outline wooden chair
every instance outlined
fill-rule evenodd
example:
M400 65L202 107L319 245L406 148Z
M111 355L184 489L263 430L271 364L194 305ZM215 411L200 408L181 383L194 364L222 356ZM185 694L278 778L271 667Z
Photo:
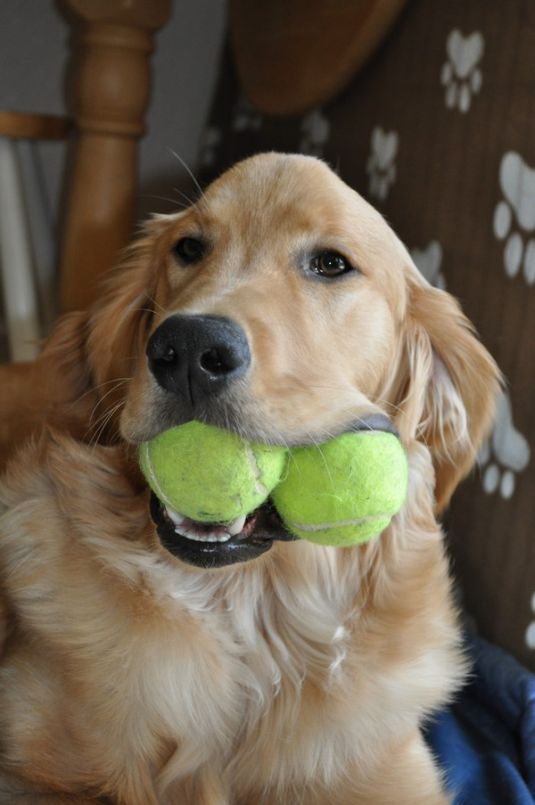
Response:
M56 254L52 220L34 147L35 140L65 140L70 122L65 118L0 111L0 275L10 356L13 361L29 361L38 356L40 340L56 313L55 286L55 272Z
M130 238L134 221L137 184L137 143L144 131L144 117L150 93L150 58L153 34L169 17L171 0L63 0L61 7L73 29L72 57L68 73L67 105L72 119L0 111L0 260L5 317L12 361L34 360L39 350L39 342L56 312L87 307L94 299L100 276L107 271ZM63 139L71 137L60 245L57 249L31 143L38 139ZM59 306L55 295L55 254L59 254Z

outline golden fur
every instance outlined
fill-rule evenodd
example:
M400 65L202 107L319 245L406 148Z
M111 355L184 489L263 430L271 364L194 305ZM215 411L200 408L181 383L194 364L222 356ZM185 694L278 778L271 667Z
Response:
M3 592L4 646L0 667L0 802L79 803L99 800L126 805L372 805L437 805L448 802L437 768L419 733L422 720L450 699L465 672L443 538L435 517L470 467L492 418L499 372L451 296L427 285L382 217L317 159L268 153L240 163L211 186L193 209L151 221L90 312L69 315L61 321L31 375L35 387L53 377L54 405L40 399L24 404L33 438L16 452L0 485L0 574ZM250 373L238 392L240 428L248 437L292 442L328 436L368 409L382 410L396 421L409 456L410 476L406 505L379 539L361 547L334 549L303 542L278 542L260 559L211 571L182 564L161 546L148 512L148 494L135 466L135 444L161 429L159 390L147 368L144 350L149 334L172 312L224 315L236 320L247 333L253 357ZM361 272L332 283L305 279L293 256L319 246L343 252ZM178 267L169 252L179 237L204 233L212 248L200 267Z

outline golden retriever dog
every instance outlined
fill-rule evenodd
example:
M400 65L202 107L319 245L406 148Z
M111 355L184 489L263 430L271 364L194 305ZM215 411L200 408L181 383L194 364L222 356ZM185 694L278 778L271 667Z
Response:
M382 216L318 159L271 153L248 158L223 175L187 210L153 219L104 287L93 309L63 317L32 371L20 416L28 414L33 435L13 454L0 485L0 571L3 644L0 662L0 803L115 803L123 805L437 805L451 801L438 768L420 733L423 720L450 700L466 672L443 537L436 518L471 465L490 424L499 381L498 370L452 296L427 284ZM145 485L137 465L137 446L165 429L192 419L227 427L254 441L292 445L320 442L370 415L387 417L397 428L409 460L407 503L380 537L362 546L334 549L290 538L269 505L251 513L232 536L215 523L184 534Z

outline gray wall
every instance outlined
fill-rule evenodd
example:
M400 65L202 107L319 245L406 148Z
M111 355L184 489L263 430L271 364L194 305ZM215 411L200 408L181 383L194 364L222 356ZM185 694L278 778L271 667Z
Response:
M149 130L140 148L140 210L142 214L152 210L169 209L169 205L151 195L171 195L173 187L184 185L184 170L167 148L175 150L190 166L194 167L200 139L214 88L225 25L225 0L174 0L172 18L156 37L156 49L153 58L153 92L147 121ZM64 113L63 90L64 69L68 53L69 29L53 0L0 0L0 109L57 113ZM40 147L52 205L56 207L63 164L63 145L49 144Z

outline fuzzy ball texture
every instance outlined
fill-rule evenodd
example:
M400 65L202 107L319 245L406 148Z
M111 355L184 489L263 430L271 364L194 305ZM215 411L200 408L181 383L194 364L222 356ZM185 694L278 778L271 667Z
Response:
M159 499L181 514L200 522L226 523L251 512L264 502L280 479L285 469L287 452L284 448L250 443L230 432L192 420L183 425L164 431L152 440L142 444L140 450L140 465L149 485Z
M281 483L273 490L272 497L275 507L289 530L297 536L324 545L346 546L365 542L381 533L388 525L393 515L399 511L406 497L408 470L405 452L397 437L390 433L379 431L363 431L342 435L319 446L298 448L290 452L287 470Z

